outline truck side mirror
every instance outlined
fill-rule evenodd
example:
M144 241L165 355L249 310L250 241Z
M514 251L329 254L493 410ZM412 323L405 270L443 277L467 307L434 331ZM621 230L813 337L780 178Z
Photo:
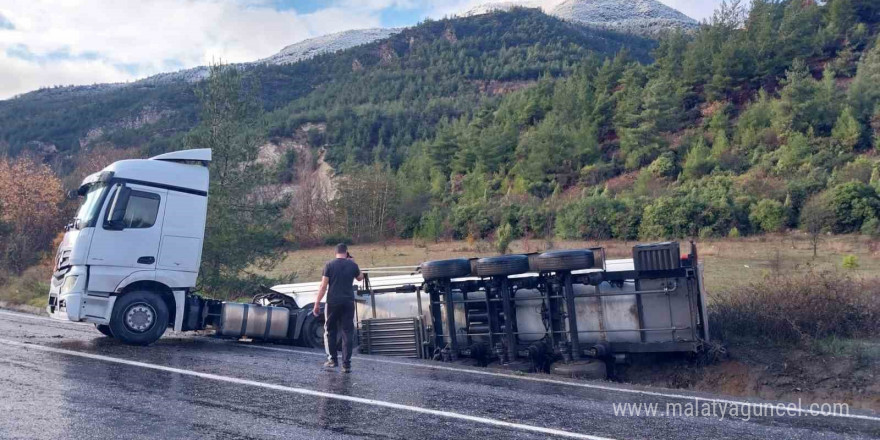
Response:
M131 189L121 185L117 190L108 211L107 217L104 223L104 228L110 230L124 230L124 218L130 195Z

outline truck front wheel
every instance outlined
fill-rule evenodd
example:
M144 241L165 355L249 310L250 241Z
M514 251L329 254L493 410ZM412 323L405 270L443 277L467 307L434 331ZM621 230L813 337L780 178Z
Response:
M120 296L116 301L110 323L110 328L112 335L124 343L131 345L148 345L159 339L164 333L168 325L169 313L167 306L161 297L157 293L146 291L133 291Z
M109 325L96 324L96 328L99 332L108 337L113 337L111 330Z

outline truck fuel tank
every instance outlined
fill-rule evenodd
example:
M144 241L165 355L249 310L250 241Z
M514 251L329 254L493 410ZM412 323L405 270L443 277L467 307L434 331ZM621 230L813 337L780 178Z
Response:
M262 306L261 305L223 302L222 308L219 333L224 336L240 337L244 336L262 339L286 339L290 323L290 312L287 308Z

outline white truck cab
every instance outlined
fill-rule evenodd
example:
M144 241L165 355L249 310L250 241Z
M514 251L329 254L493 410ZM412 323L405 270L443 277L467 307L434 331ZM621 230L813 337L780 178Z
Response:
M168 153L148 159L118 161L85 179L77 192L83 199L75 218L68 227L57 253L47 310L51 318L95 323L101 332L131 344L148 344L158 339L171 324L178 331L184 328L186 297L195 286L200 263L205 227L209 173L207 166L211 159L211 149L195 149Z

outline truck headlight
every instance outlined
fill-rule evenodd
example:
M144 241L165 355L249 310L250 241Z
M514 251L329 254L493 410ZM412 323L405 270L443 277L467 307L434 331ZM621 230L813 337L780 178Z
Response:
M64 280L59 292L62 295L69 293L75 288L78 277L76 274L71 276L67 276Z

